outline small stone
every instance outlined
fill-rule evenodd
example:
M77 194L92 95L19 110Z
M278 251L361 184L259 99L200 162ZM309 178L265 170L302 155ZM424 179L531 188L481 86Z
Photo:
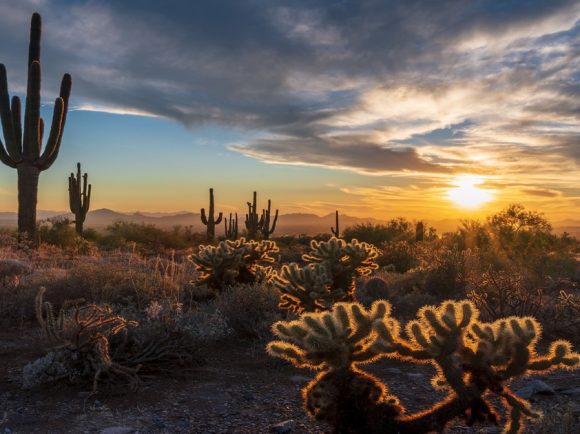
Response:
M135 431L134 429L130 427L119 426L115 426L113 427L108 427L104 429L99 433L102 434L130 434L134 432Z
M290 377L290 380L295 383L302 383L307 382L311 380L311 378L301 375L294 375Z
M562 394L570 396L578 396L580 399L580 387L575 387L577 388L574 388L562 390L559 392Z
M554 389L550 386L540 380L534 379L528 384L521 388L515 391L516 394L525 399L530 399L533 395L537 394L550 395L554 395L555 393Z
M295 423L294 420L290 419L290 420L283 421L273 425L270 428L270 432L274 433L275 434L286 434L291 432L293 427Z

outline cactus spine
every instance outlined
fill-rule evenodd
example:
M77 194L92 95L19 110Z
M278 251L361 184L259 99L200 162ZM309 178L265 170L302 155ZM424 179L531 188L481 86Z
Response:
M34 12L31 22L28 68L28 78L26 102L23 127L21 120L21 103L19 97L13 96L10 103L5 65L0 64L0 114L5 144L0 139L0 160L8 166L17 170L18 176L18 231L20 235L26 234L29 240L35 240L36 232L36 212L39 176L41 171L47 170L57 158L65 125L72 82L70 74L63 74L60 90L60 96L56 98L50 131L47 142L43 150L44 121L40 116L41 99L40 95L41 85L40 47L41 29L41 16Z
M247 202L248 209L248 213L246 215L245 224L247 232L248 239L255 239L263 224L264 215L263 213L260 219L257 213L257 193L255 190L253 193L253 203Z
M225 237L230 240L236 240L238 237L238 215L239 214L235 213L235 221L232 217L232 213L230 213L229 220L229 222L227 218L224 219L225 231Z
M207 226L207 241L213 241L215 237L215 226L221 223L223 215L221 211L215 220L214 213L214 197L213 188L209 188L210 198L209 212L206 216L205 208L201 208L201 220L203 224Z
M335 238L340 238L339 216L339 213L337 209L335 212L335 227L332 227L331 225L331 232Z
M421 221L416 224L416 234L415 238L416 242L419 242L424 241L424 223Z
M69 178L69 203L71 212L75 215L75 226L76 232L79 236L83 237L83 225L90 206L91 191L92 187L88 182L88 175L86 172L82 177L82 190L81 187L81 164L77 162L77 172L76 177L72 172Z
M274 219L270 229L271 215L271 200L268 200L268 208L263 210L261 219L262 223L260 230L264 239L269 239L270 236L275 230L278 217L278 209L276 209Z

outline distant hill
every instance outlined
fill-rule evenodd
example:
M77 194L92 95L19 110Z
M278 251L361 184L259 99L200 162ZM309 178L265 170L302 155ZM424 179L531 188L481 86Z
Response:
M150 224L166 229L176 226L186 226L193 225L195 231L202 232L206 230L200 220L200 214L183 211L178 213L149 213L145 212L123 213L104 208L88 212L85 226L101 230L117 221L123 221ZM280 215L277 224L276 235L297 234L306 234L311 235L330 232L330 227L334 225L334 212L323 216L307 213L291 213ZM556 233L566 232L580 239L580 220L568 220L553 222L553 226ZM454 231L460 224L460 220L450 219L428 221L428 223L436 228L439 233ZM386 221L373 218L363 218L341 215L340 220L341 230L352 225L369 222L375 224L382 223ZM17 227L17 214L13 212L0 212L0 227ZM39 210L38 215L39 220L60 216L74 219L73 215L65 212ZM240 223L240 229L243 229L245 214L239 214ZM216 233L221 234L221 229Z

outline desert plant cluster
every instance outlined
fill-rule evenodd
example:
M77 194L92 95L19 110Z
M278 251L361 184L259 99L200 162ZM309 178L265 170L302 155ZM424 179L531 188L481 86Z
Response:
M209 207L200 211L204 235L189 227L168 230L120 221L99 232L84 226L93 190L79 164L69 179L70 208L75 220L55 220L36 225L36 203L39 172L48 169L58 156L71 88L71 77L65 74L46 147L42 150L43 122L40 116L40 15L32 18L25 125L22 132L19 97L9 100L5 66L0 64L0 109L5 142L0 144L0 161L19 171L19 229L0 231L0 323L36 334L41 355L20 367L20 381L24 389L35 390L66 383L98 393L109 391L128 393L166 376L184 375L200 366L212 345L241 340L286 363L273 369L305 368L319 372L301 391L305 411L337 433L417 433L442 431L456 423L498 425L508 434L521 433L540 422L543 414L513 390L512 382L518 378L560 370L572 371L580 366L580 356L574 349L580 330L580 243L568 234L556 235L543 215L514 204L482 221L465 221L456 231L440 234L426 223L399 218L380 224L364 224L341 228L338 210L329 234L314 236L275 236L279 210L272 211L272 201L259 213L256 191L248 204L243 228L238 227L238 215L226 217L215 209L214 190L209 189ZM430 385L443 395L421 411L411 411L389 387L390 379L373 376L366 366L386 363L398 359L412 370L424 363L435 369Z

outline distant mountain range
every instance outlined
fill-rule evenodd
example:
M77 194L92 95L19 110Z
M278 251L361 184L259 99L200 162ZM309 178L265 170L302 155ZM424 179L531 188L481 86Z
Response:
M101 230L117 221L122 221L149 224L166 229L176 226L187 226L192 225L196 231L203 232L205 228L200 221L200 214L188 212L170 213L151 213L145 212L123 213L107 209L98 209L88 213L85 226ZM308 213L291 213L280 215L277 224L276 235L293 234L307 234L330 233L330 227L334 225L334 213L322 216ZM567 232L574 236L580 238L580 220L568 219L553 223L554 228L557 233ZM386 221L373 218L359 218L340 214L340 220L341 230L349 226L367 222L377 224ZM430 221L428 223L436 228L441 233L455 230L460 224L460 220L450 219ZM13 212L0 212L0 227L15 227L17 223L17 214ZM55 217L67 217L74 220L73 214L58 211L49 211L39 210L37 219L42 220ZM245 214L239 214L240 224L240 229L243 228ZM218 230L219 235L222 230Z

